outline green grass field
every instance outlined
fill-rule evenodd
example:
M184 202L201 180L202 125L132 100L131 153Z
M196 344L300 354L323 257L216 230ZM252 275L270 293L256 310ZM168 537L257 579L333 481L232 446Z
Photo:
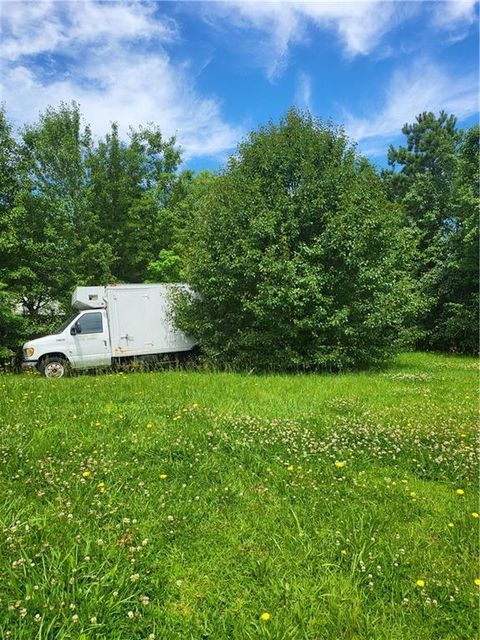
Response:
M477 365L474 359L407 353L382 372L341 375L265 376L179 371L88 376L57 380L24 375L0 376L1 439L0 444L0 638L96 640L190 639L407 640L474 640L478 633L478 580L477 425Z

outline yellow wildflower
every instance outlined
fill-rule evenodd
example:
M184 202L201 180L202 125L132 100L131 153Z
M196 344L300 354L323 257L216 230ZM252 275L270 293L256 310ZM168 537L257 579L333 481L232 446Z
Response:
M271 619L271 615L267 612L263 612L260 617L261 620L265 622L269 621Z
M161 473L159 477L161 478L159 479L165 479L167 478L167 474L165 473Z
M345 467L346 465L346 461L340 461L336 460L335 463L336 468L341 469Z
M473 518L477 518L478 520L479 516L479 513L477 512L472 512L471 515Z
M464 495L464 490L459 488L459 489L456 490L456 494L459 495Z
M292 471L294 470L294 466L293 465L289 465L287 468L288 471Z
M424 580L422 579L418 579L416 582L416 586L423 588L425 585L426 584Z
M454 528L454 523L450 522L448 523L448 527L452 528L453 526Z
M104 482L99 482L101 483L98 483L97 487L100 492L104 492L106 488L106 486Z
M87 478L91 476L91 472L87 470L82 473L82 476L86 478Z
M480 578L476 578L474 581L475 585L480 586Z

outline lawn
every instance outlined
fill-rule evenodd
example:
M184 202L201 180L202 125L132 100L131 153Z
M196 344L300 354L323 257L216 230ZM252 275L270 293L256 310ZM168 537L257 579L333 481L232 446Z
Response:
M183 371L81 376L53 381L26 375L0 376L0 639L100 640L195 639L376 640L474 640L478 633L478 580L477 425L477 362L471 358L407 353L381 372L338 375L265 376Z

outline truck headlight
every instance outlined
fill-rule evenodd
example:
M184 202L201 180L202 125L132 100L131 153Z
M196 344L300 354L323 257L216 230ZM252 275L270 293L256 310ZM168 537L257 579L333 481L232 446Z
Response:
M25 349L25 353L26 357L30 358L31 357L34 355L35 349L32 347L30 347Z

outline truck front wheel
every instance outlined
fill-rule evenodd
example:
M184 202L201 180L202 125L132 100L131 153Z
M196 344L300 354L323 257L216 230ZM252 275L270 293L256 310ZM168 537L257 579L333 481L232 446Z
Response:
M65 377L68 373L68 365L67 361L63 358L58 356L50 356L43 359L39 365L39 369L41 374L48 378L58 378Z

